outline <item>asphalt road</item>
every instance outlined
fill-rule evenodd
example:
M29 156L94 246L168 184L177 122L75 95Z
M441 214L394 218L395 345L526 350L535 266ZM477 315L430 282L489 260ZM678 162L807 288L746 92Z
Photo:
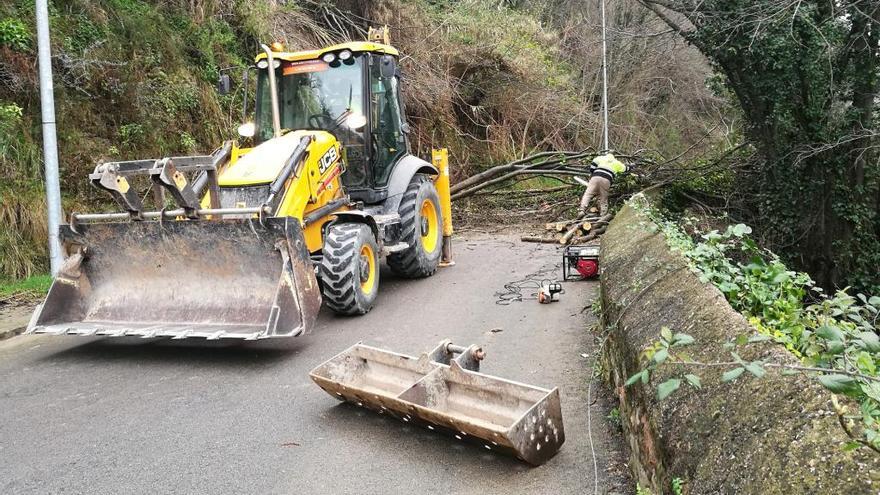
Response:
M396 280L385 272L376 309L361 318L341 318L322 313L315 333L278 344L184 342L21 336L0 343L0 494L55 493L115 494L119 493L476 494L593 494L594 478L589 435L587 391L594 351L589 307L598 293L594 282L567 283L560 302L542 306L531 300L498 306L495 295L507 283L546 269L548 277L560 277L557 247L521 244L512 237L471 233L456 240L457 265L423 281ZM537 468L335 400L310 382L309 370L358 341L417 356L446 337L460 344L479 343L487 353L482 372L545 387L560 387L567 442L554 459ZM621 464L620 440L606 421L607 407L601 399L592 409L592 430L599 471L599 493L626 491L619 476L607 474ZM603 394L596 382L592 397Z

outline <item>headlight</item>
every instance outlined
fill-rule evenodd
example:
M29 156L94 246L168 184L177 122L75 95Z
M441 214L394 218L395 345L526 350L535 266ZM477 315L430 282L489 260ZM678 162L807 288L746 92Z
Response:
M331 63L336 60L336 55L333 53L325 53L321 58L321 60L328 64Z
M349 50L344 50L340 52L338 56L341 61L345 61L351 58L353 53Z
M266 69L268 66L268 61L264 59L260 59L256 64L259 69Z
M278 59L273 59L273 68L277 69L278 68L281 66L281 61Z
M255 132L255 124L252 122L244 123L238 127L238 134L242 137L249 138L254 136Z

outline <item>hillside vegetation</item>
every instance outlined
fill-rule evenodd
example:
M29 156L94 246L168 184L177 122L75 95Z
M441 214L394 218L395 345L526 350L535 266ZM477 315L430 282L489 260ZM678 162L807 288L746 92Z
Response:
M390 25L393 43L402 51L407 113L414 130L411 136L413 151L425 156L434 145L450 147L456 178L483 167L543 149L582 149L599 147L600 63L596 9L576 2L524 2L469 0L300 1L264 0L53 0L50 7L62 187L66 212L106 208L108 199L88 185L86 177L97 162L209 151L233 136L241 117L241 70L230 69L235 91L223 97L213 89L220 69L249 65L261 42L280 40L292 49L306 49L350 39L363 39L369 25ZM686 149L707 150L729 138L724 114L727 103L707 89L708 66L697 52L667 34L661 44L631 34L653 28L659 21L635 3L620 2L608 12L614 29L611 45L613 141L619 149L653 148L671 157ZM0 254L0 279L21 277L47 270L33 2L29 0L0 0Z

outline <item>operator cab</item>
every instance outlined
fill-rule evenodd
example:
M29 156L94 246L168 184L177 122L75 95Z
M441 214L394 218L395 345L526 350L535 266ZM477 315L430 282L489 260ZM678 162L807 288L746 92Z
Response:
M332 133L343 145L345 170L342 180L351 198L373 204L386 199L388 182L394 166L409 152L400 94L400 77L397 65L398 52L388 45L369 42L353 42L309 52L276 52L272 54L278 97L280 128L287 130L323 130ZM258 75L254 140L258 144L274 136L268 57L263 53L257 60Z

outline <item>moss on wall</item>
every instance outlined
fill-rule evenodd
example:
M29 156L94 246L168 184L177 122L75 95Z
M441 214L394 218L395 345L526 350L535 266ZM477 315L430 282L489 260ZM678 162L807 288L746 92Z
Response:
M685 387L662 402L656 400L654 385L672 377L670 368L661 368L648 385L622 386L631 375L641 369L640 352L656 341L663 325L695 337L698 344L687 348L692 359L703 362L726 362L731 358L722 345L736 336L756 333L739 313L734 311L715 287L701 283L679 253L672 252L654 223L628 205L618 214L603 237L601 295L604 307L603 322L608 338L604 351L608 380L619 395L624 430L631 448L631 469L641 484L663 494L673 476L685 479L690 494L763 494L876 493L880 485L875 479L880 473L880 457L863 450L844 452L840 447L848 441L830 405L830 394L806 375L782 376L771 372L761 380L745 375L732 383L720 383L720 375L726 368L703 373L703 390ZM796 364L796 360L784 350L770 343L748 347L744 360L766 359Z

